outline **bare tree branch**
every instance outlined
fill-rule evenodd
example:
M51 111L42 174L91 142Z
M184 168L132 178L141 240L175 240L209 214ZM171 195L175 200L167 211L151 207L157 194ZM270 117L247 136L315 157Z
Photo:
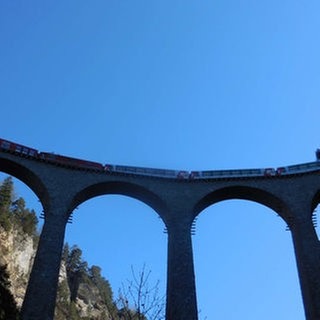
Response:
M159 290L159 280L152 287L149 283L149 279L151 271L146 271L146 266L143 264L142 270L137 273L131 265L132 280L127 280L127 283L119 289L119 296L116 303L121 313L119 317L128 320L160 320L164 319L165 299L164 295L161 296Z

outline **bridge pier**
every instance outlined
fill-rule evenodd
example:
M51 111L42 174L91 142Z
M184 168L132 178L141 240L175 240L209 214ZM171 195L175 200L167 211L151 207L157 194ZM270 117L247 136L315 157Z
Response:
M179 221L173 225L168 226L168 259L167 282L166 320L197 320L198 318L195 281L191 234L190 224L184 224L183 221Z
M60 268L62 252L63 248L66 224L66 215L61 214L61 209L52 209L47 211L45 220L41 234L37 251L25 296L21 311L21 320L52 320L54 317L54 313Z
M320 319L320 244L312 222L311 217L309 217L304 219L296 218L291 223L290 228L292 235L300 282L301 290L302 294L306 320L316 320Z

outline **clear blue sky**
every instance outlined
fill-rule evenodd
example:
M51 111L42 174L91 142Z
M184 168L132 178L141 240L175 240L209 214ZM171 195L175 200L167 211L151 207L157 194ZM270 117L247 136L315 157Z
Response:
M40 149L106 163L189 170L269 167L314 161L314 151L319 145L320 61L320 36L319 1L245 1L218 0L214 1L148 1L110 0L20 1L0 1L0 137ZM226 319L266 320L275 319L303 320L304 316L290 233L285 231L285 225L274 211L249 201L226 201L206 209L198 218L196 234L193 238L198 299L201 320ZM130 265L139 268L144 262L152 271L153 279L160 279L164 289L166 269L166 235L162 233L163 225L153 210L136 200L119 196L105 196L85 202L75 213L73 225L68 225L66 240L81 247L89 264L99 264L116 292L122 281L130 277ZM41 210L34 194L19 186L22 193L28 195L30 206Z

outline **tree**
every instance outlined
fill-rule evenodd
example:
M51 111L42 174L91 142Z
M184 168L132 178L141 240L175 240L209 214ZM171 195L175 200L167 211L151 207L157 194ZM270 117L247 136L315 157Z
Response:
M106 280L101 274L101 268L98 266L93 265L89 270L89 276L91 280L96 286L98 289L100 294L110 313L114 312L113 294L109 281Z
M32 236L36 235L38 220L36 216L36 214L34 210L30 210L26 208L25 200L24 199L20 197L12 203L12 209L13 219L16 224L22 228L23 232L31 236Z
M63 249L62 255L62 259L66 264L69 256L70 250L69 244L67 243L65 243Z
M66 272L67 270L68 283L70 291L70 298L71 302L77 301L76 300L80 283L83 278L87 275L88 269L88 265L86 261L83 261L82 256L82 250L77 246L73 246L70 251L66 261Z
M160 320L165 318L164 314L165 298L159 294L159 280L153 285L148 284L151 271L146 271L145 264L141 271L137 274L131 266L132 280L127 280L126 285L122 285L122 287L119 291L119 296L116 302L119 309L119 315L120 319L133 320Z
M11 216L10 211L13 195L13 182L11 177L7 177L2 183L0 186L0 225L6 230L4 231L9 231L11 228Z
M88 268L87 263L88 262L83 261L82 256L82 251L78 246L74 245L75 246L72 246L66 261L66 266L67 272L80 273L86 273Z
M0 187L0 209L5 211L9 211L10 209L11 204L13 196L13 182L12 177L8 176L10 177L5 178L2 183Z
M9 289L10 285L9 278L9 276L6 269L6 266L0 266L0 320L17 320L18 318L18 310L14 298Z

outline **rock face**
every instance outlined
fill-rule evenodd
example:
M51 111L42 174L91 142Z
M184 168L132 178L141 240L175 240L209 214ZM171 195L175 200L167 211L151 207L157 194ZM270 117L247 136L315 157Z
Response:
M0 319L10 320L17 319L23 302L39 239L37 215L34 210L27 209L24 198L15 196L13 181L11 177L6 177L0 184ZM77 320L81 319L100 320L118 320L118 309L113 301L112 292L109 282L101 274L101 268L97 266L89 267L87 262L82 259L82 250L76 246L70 247L65 243L60 271L55 313L55 320Z
M71 302L71 293L69 285L68 273L66 269L66 262L62 260L59 279L59 286L57 298L57 303L55 315L55 320L63 320L68 319L72 320L81 319L104 320L113 319L110 313L110 306L108 307L99 289L89 278L80 277L78 280L78 286L76 294ZM0 266L6 266L6 270L9 276L10 286L10 290L19 309L22 304L27 284L36 250L36 245L37 239L27 235L13 228L11 231L4 231L0 226Z
M21 235L18 231L14 229L9 232L7 232L0 228L0 265L6 265L9 278L11 285L10 289L14 297L18 307L21 307L23 300L29 276L35 253L34 244L33 238L25 235Z

